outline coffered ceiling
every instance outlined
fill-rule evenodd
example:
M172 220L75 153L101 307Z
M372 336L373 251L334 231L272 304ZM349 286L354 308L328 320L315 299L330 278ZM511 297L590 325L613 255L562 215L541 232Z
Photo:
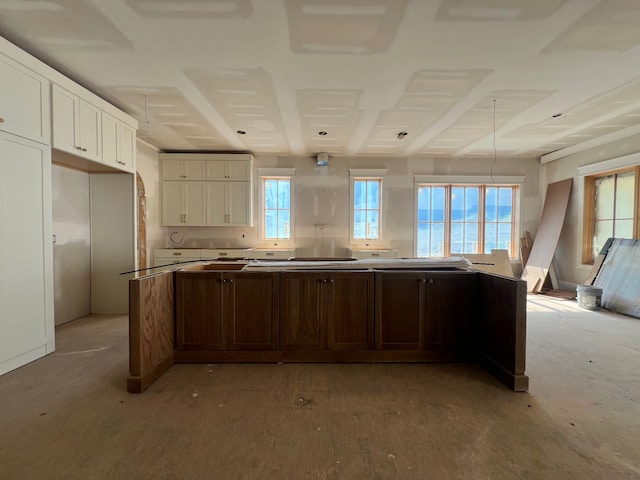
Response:
M634 0L103 0L0 0L0 34L136 117L140 123L139 136L163 150L250 151L256 154L314 154L322 150L335 155L461 157L536 157L614 132L634 131L640 123L640 1Z

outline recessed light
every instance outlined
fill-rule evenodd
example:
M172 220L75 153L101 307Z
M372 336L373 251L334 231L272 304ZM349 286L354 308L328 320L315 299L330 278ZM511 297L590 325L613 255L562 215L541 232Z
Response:
M246 131L241 130L237 130L237 132L236 133L240 135L245 135L246 133Z

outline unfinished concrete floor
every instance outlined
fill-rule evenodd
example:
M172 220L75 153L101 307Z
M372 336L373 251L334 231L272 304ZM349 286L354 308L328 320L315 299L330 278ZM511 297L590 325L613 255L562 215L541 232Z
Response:
M128 371L126 317L91 316L57 328L57 352L0 378L0 478L5 479L532 479L640 479L640 320L607 313L579 310L575 303L531 296L528 317L528 364L531 386L529 393L513 393L476 365L390 364L175 365L143 395L126 394L125 381Z

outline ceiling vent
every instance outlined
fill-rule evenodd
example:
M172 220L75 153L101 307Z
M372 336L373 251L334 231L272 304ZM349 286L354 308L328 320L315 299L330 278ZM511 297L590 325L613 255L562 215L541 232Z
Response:
M317 155L317 165L320 166L324 166L328 165L330 156L329 157L329 153L325 152L319 152Z

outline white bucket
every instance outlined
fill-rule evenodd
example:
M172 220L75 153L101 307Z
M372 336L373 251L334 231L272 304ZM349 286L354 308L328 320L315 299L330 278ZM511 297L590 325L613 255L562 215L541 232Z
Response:
M577 285L577 301L579 307L591 310L598 310L601 308L602 290L603 289L587 285Z

